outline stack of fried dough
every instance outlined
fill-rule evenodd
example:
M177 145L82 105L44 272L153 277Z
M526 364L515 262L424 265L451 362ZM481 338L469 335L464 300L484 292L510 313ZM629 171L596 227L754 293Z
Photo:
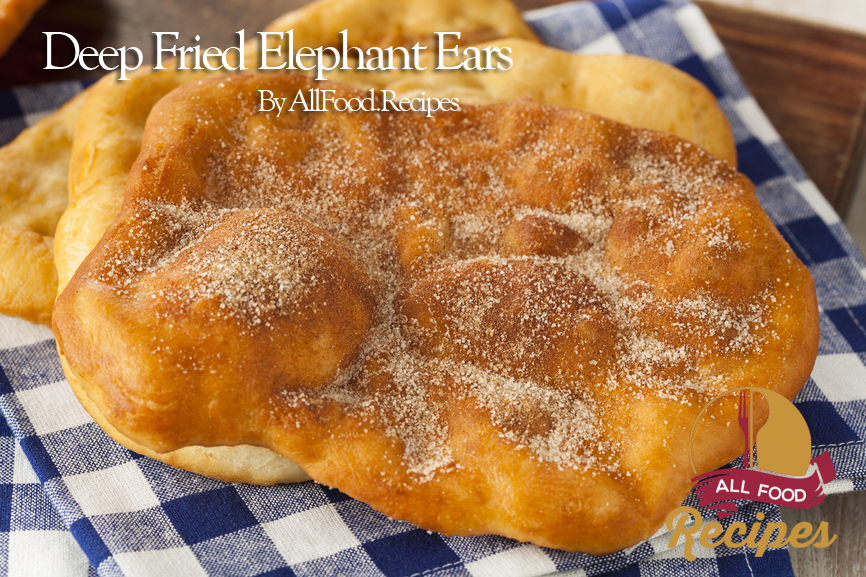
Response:
M751 182L733 168L735 157L730 130L712 96L698 82L663 64L634 57L570 55L542 47L509 3L481 0L470 3L387 2L379 12L358 1L319 2L275 21L269 30L295 30L295 45L328 46L346 27L359 46L411 45L438 30L458 29L475 42L513 47L514 65L506 74L407 72L333 74L335 95L351 98L367 87L459 97L462 110L425 117L407 113L289 113L278 117L257 112L258 89L289 95L321 85L289 73L213 76L187 71L137 72L128 83L105 79L1 151L3 193L22 209L2 217L2 266L12 271L1 294L5 312L48 323L56 287L53 325L68 381L85 408L114 439L136 451L185 469L225 480L269 484L314 478L423 528L461 535L495 533L547 546L596 554L619 550L651 536L690 489L688 433L701 407L717 394L746 384L770 388L792 398L807 379L817 352L817 308L812 280L758 205ZM699 472L721 466L743 447L730 402L722 401L697 432L692 449ZM7 168L46 165L37 181Z

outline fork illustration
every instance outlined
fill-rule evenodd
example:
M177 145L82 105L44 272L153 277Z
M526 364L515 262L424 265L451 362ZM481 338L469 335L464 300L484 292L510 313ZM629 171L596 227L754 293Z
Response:
M739 412L738 419L739 425L744 434L744 467L750 467L750 457L749 418L748 410L746 404L746 391L741 391L739 403Z

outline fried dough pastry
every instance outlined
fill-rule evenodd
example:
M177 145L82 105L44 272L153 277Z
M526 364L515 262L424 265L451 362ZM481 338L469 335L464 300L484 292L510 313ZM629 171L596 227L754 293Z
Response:
M689 75L661 62L633 55L585 55L571 53L516 38L497 39L495 46L509 48L513 63L507 73L500 71L435 70L431 65L425 71L397 71L395 80L385 83L384 87L406 97L420 96L421 92L442 97L458 97L461 103L484 104L527 98L543 103L565 106L598 114L632 126L668 132L697 144L736 167L736 147L726 119L715 98L703 84Z
M323 85L289 74L227 76L183 85L162 99L151 112L119 215L58 298L53 322L66 372L92 414L122 441L158 454L196 446L258 446L295 461L315 480L333 486L393 517L451 535L494 533L557 548L602 555L648 539L689 492L688 432L702 405L723 391L745 385L765 386L791 399L806 381L818 350L817 304L811 278L764 213L747 178L697 146L671 135L634 128L584 112L524 100L425 116L406 113L257 113L260 88L287 96ZM693 454L699 472L718 467L739 454L743 445L730 403L720 402L694 440ZM331 84L338 98L365 96L349 87Z
M56 260L60 291L118 213L129 170L139 149L145 119L155 101L178 85L206 77L200 72L182 72L174 70L156 74L136 74L128 82L117 83L105 78L94 87L81 115L70 172L70 206L59 225ZM694 138L697 143L725 159L735 161L735 150L729 127L711 94L696 81L668 66L641 59L572 56L553 48L535 52L537 69L553 70L564 58L567 63L590 62L586 67L595 70L606 69L591 64L595 59L607 65L605 74L618 77L616 90L611 90L610 99L582 99L588 108L603 107L606 112L640 126L663 128ZM264 464L254 467L263 474L252 479L247 471L259 457L237 455L242 450L233 448L184 449L177 453L156 453L126 437L97 416L96 420L118 441L136 451L188 470L230 481L244 480L260 483L288 482L307 479L300 470L287 463L275 468L272 463L280 460L276 454L260 454ZM592 90L592 74L576 73L580 80L567 80L565 94L560 90L544 90L531 95L537 98L577 102L581 94ZM517 93L524 95L527 85L523 69L513 74L503 74L483 99L508 100L507 78L511 78ZM653 91L647 92L639 74L630 80L623 67L633 69L637 62L653 71ZM89 402L75 375L70 375L69 382L84 405ZM643 107L633 96L637 93L647 94ZM511 40L520 50L529 49L529 43ZM362 85L368 75L352 77ZM694 129L697 125L706 128L699 134ZM649 105L667 100L667 106ZM223 450L231 453L223 458L219 456Z
M349 29L348 39L360 48L398 46L410 47L417 42L430 46L435 31L461 31L460 42L465 45L506 37L513 37L537 41L537 37L523 20L517 7L509 0L445 0L434 2L423 0L378 0L374 2L363 0L320 0L276 19L266 27L267 31L282 32L293 30L296 46L338 46L339 32Z
M117 214L130 168L139 150L146 117L154 103L176 86L207 77L204 72L170 69L159 73L143 69L132 75L129 81L118 83L108 76L91 89L78 124L69 173L69 207L59 225L55 259L60 291ZM337 38L337 32L348 27L352 29L351 40L364 47L405 43L422 33L429 37L437 26L461 30L467 38L485 38L491 32L534 38L513 5L506 0L485 0L486 14L470 3L433 3L425 9L427 21L405 30L407 34L397 34L404 29L397 18L414 5L410 2L391 3L388 15L366 23L362 30L356 27L359 12L370 11L369 3L362 0L315 3L280 18L268 26L268 30L294 29L296 33L295 47L327 45ZM101 426L114 438L135 451L187 470L228 481L242 481L264 484L301 481L310 479L299 466L273 452L259 447L187 447L176 451L159 454L125 437L99 416L98 411L90 411ZM258 50L255 42L250 42L246 51L248 69L258 67ZM68 379L79 400L87 407L89 402L75 375L70 375ZM45 300L44 318L48 319L56 294Z
M50 324L51 312L57 292L57 276L52 248L55 227L71 192L73 200L81 196L67 189L83 186L74 177L67 183L73 131L85 95L80 95L60 110L22 132L18 139L0 150L0 196L5 202L0 211L0 276L0 313L21 317L34 322ZM463 31L463 41L481 41L489 37L514 36L530 41L536 38L509 0L450 1L426 3L413 0L393 0L372 4L367 0L330 0L313 3L279 17L265 28L269 31L295 30L295 48L335 44L340 30L351 28L351 41L361 47L410 45L419 40L429 40L438 28ZM181 83L202 78L201 74L168 69L156 81L146 77L154 74L150 69L141 69L132 75L132 84L115 82L109 74L98 89L88 89L85 93L96 92L81 124L85 142L79 149L77 174L81 173L82 158L95 159L84 150L96 146L91 136L97 135L125 148L131 143L134 149L125 165L126 173L136 155L147 112L157 99ZM61 262L72 262L71 266L61 264L60 278L63 285L75 267L92 247L92 243ZM253 69L259 66L257 41L250 41L246 47L247 67ZM96 221L102 232L115 215L125 181L122 176L114 209L107 219ZM65 227L74 230L83 220L73 216ZM84 223L89 229L80 233L89 239L91 223ZM113 171L113 161L109 182L120 175ZM97 185L103 192L109 186L106 182ZM23 13L15 6L10 15ZM0 38L4 27L0 17ZM168 87L158 94L159 87Z
M67 204L66 183L74 125L84 99L80 95L75 97L55 113L39 120L0 150L0 314L12 314L40 324L50 324L50 314L57 292L57 277L53 261L52 246L57 223Z
M139 152L145 120L152 107L162 96L183 83L206 78L202 72L170 70L170 73L133 75L128 82L119 84L107 78L93 87L82 112L82 120L77 128L70 169L70 203L60 222L55 252L61 287L65 286L68 279L118 214L130 168ZM230 482L243 481L259 484L303 481L310 479L297 464L265 448L250 446L216 447L188 447L175 451L159 454L124 437L92 407L76 376L67 371L67 380L79 400L99 425L118 441L135 451L177 467ZM100 122L87 122L91 115ZM105 114L113 109L117 114Z
M510 1L497 0L469 3L427 3L422 11L410 0L380 4L373 11L365 0L342 0L314 3L275 20L266 29L270 31L296 30L295 47L333 44L339 30L352 28L351 40L361 47L408 45L440 28L463 31L461 42L501 36L514 36L504 44L516 49L514 73L484 75L480 87L471 74L427 75L421 78L397 73L363 73L335 70L330 75L359 87L380 86L410 96L425 86L444 96L459 95L470 103L502 102L525 96L547 103L566 105L602 114L635 126L662 130L687 138L735 165L736 153L730 129L714 98L699 82L667 65L635 57L586 57L540 46ZM155 101L173 87L203 75L167 69L154 81L152 71L141 69L129 82L117 83L107 78L97 87L81 122L78 151L68 184L61 178L40 179L39 193L17 203L31 213L55 215L64 208L68 195L76 206L61 226L61 249L68 253L55 261L51 240L56 219L41 237L12 224L0 228L0 267L10 272L0 289L0 312L49 325L59 275L61 289L117 212L127 170L134 158L147 112ZM25 190L33 175L67 172L72 131L84 95L71 105L42 121L46 125L27 129L19 140L27 144L10 143L7 156L15 160L3 174L11 190ZM115 158L107 163L108 180L100 180L105 165L86 150L110 150L109 142L123 148L119 171ZM99 205L110 207L107 213L90 213L94 204L90 197L108 195ZM246 51L249 68L257 68L257 51L253 41Z
M418 95L424 87L443 97L459 96L471 103L503 102L526 97L542 103L563 105L604 115L633 126L665 131L691 141L732 164L736 165L736 148L729 125L711 93L698 81L668 65L636 56L587 56L569 53L518 39L507 39L497 44L513 47L515 68L507 74L380 75L335 70L331 73L359 88L367 88L372 84L395 91L400 97ZM117 213L127 173L138 149L145 120L150 109L159 98L181 84L206 77L202 72L170 70L159 74L151 72L134 75L128 82L117 83L107 78L97 84L83 112L70 171L70 209L61 225L59 249L70 252L56 258L61 290ZM92 153L101 151L96 159Z

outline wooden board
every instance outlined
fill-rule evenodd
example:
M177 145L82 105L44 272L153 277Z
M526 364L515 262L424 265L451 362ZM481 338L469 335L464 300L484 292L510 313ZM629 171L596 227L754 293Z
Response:
M819 507L804 510L782 509L782 518L790 530L799 522L809 522L816 530L821 522L827 522L829 535L838 535L837 541L824 550L811 547L797 549L789 548L791 559L795 575L799 577L861 577L866 574L866 521L863 516L866 511L866 492L860 491L841 495L829 495Z
M698 2L756 100L818 187L841 215L847 212L866 149L866 36L707 2Z

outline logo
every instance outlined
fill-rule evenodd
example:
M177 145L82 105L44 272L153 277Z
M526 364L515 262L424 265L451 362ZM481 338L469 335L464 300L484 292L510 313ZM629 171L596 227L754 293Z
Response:
M731 390L719 395L702 408L695 420L689 437L689 457L695 477L691 480L701 508L722 520L737 513L736 500L757 501L792 508L804 509L816 506L825 499L824 485L837 477L828 451L811 459L811 436L804 418L790 401L778 393L761 387L750 386ZM673 510L667 517L667 528L674 531L668 548L676 547L681 535L685 537L685 558L694 560L693 546L696 535L702 546L713 548L722 543L732 548L748 546L757 550L756 555L761 557L768 547L777 548L787 545L798 548L813 545L822 549L834 543L836 535L829 539L827 522L822 522L814 533L810 523L798 523L789 534L784 522L763 524L764 514L759 512L751 528L740 522L731 523L726 530L717 520L704 525L701 513L696 508L684 506ZM744 437L743 468L720 469L697 475L692 454L692 441L698 424L708 409L723 397L739 391L738 423ZM756 433L755 407L756 395L765 402L769 411L766 421ZM691 518L695 524L686 528Z

